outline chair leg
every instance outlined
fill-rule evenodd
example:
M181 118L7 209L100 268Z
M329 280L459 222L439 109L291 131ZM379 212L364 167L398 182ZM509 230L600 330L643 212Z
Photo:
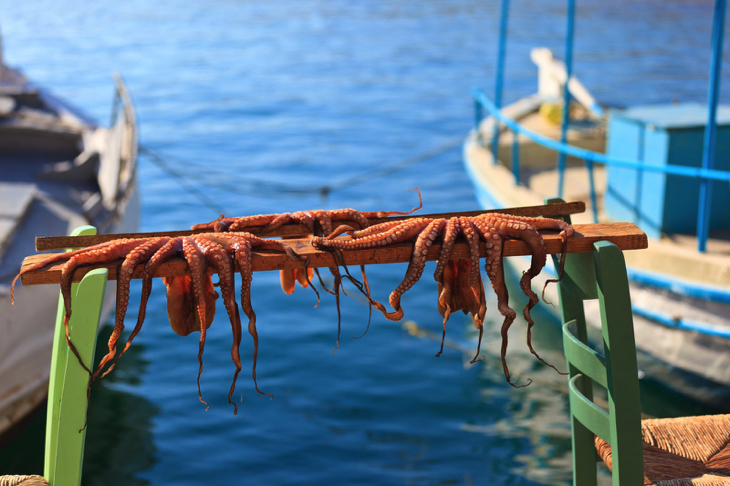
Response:
M594 434L584 426L573 416L571 424L573 437L572 445L573 451L573 482L574 486L597 486L597 467L596 454L594 442Z

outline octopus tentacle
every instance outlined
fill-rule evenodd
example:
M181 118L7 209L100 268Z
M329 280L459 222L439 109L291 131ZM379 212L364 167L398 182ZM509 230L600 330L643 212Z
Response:
M364 228L366 229L356 230L350 228L351 231L348 231L351 237L355 239L359 239L373 235L379 235L392 228L403 226L404 221L387 221L382 223ZM338 235L343 233L340 230L344 225L337 229L333 235ZM330 235L329 239L332 239L332 235Z
M425 264L428 251L445 223L444 219L429 221L423 230L418 236L413 251L410 263L405 276L403 280L390 295L389 302L395 312L391 313L386 313L384 316L390 320L400 320L404 313L400 303L401 296L415 284L422 274Z
M238 232L252 226L262 226L261 232L271 231L287 223L291 222L291 217L290 213L285 213L281 214L275 214L251 216L242 218L235 218L234 222L228 227L227 231L232 232Z
M323 236L332 233L332 221L327 211L319 210L312 210L314 211L301 212L302 218L306 218L310 229L314 236ZM336 350L339 346L339 340L340 320L339 291L341 287L344 293L342 283L342 276L337 265L338 261L344 265L344 261L340 251L336 249L334 258L336 265L328 267L333 277L334 281L332 289L326 290L331 294L335 295L338 314L338 334L337 345L335 349L335 355Z
M350 338L351 340L356 339L360 339L366 335L369 329L371 321L372 315L372 308L373 306L371 297L369 284L367 278L364 265L362 263L360 266L363 281L364 293L368 301L369 312L368 321L366 329L362 335Z
M443 352L443 348L445 339L446 324L449 319L451 314L452 286L453 279L451 278L452 272L450 267L448 270L448 275L446 279L444 277L444 271L448 267L450 256L457 238L461 231L459 218L452 218L447 221L439 258L433 277L438 284L438 292L437 307L443 319L443 326L441 346L435 357L440 357Z
M64 262L69 260L73 257L86 252L90 247L88 247L53 255L41 261L22 269L12 281L10 290L11 296L11 305L14 304L14 289L18 280L23 274L43 269L44 268L55 263ZM115 243L114 241L109 241L94 246L94 250L100 250L108 247Z
M415 186L415 188L407 190L409 191L416 190L418 194L419 200L419 206L415 207L408 212L388 211L366 212L360 213L366 218L383 218L388 217L394 215L409 215L418 210L422 209L423 205L422 195L419 188Z
M195 239L189 237L183 239L183 253L191 272L192 289L197 313L201 324L200 329L199 351L198 354L199 370L197 379L199 400L206 405L206 411L209 405L202 397L200 386L200 379L203 369L203 355L206 337L207 310L205 294L206 281L209 277L206 272L207 268L207 263L202 252Z
M254 346L252 364L252 375L256 391L260 394L272 397L272 395L265 393L258 388L256 374L256 369L258 353L258 335L256 325L256 315L251 304L251 299L250 288L253 277L253 270L251 260L252 243L248 241L240 241L234 256L239 265L239 271L242 280L241 295L241 306L245 314L249 319L248 330L253 340Z
M97 378L106 364L113 359L116 353L117 342L124 329L124 319L129 301L129 292L130 284L135 268L140 265L147 262L158 249L164 245L169 238L163 237L156 237L144 242L130 251L125 258L124 262L119 266L117 274L117 292L115 318L114 329L108 341L108 353L102 358L91 379L92 381Z
M546 264L547 250L543 239L536 229L532 226L521 221L512 219L512 222L502 222L500 226L500 233L508 237L517 238L527 243L531 250L532 256L531 265L529 269L524 272L520 280L520 286L523 291L529 300L523 311L523 315L528 324L527 331L527 344L530 351L536 358L544 364L554 369L559 373L563 374L552 365L543 360L534 349L531 340L534 321L530 314L531 309L539 302L539 297L531 290L531 280L540 273Z
M219 277L219 283L224 304L231 324L233 339L231 350L231 357L236 369L234 375L228 397L229 403L234 405L234 414L237 414L239 404L234 403L232 399L235 388L237 377L242 368L239 350L242 336L242 327L237 303L235 299L234 280L233 272L234 268L233 262L233 258L220 243L208 241L201 244L201 248L209 264L214 267Z
M250 286L252 278L251 248L257 248L286 253L292 260L304 262L304 278L311 284L307 271L308 261L279 241L261 239L250 234L242 233L208 233L190 236L114 240L72 252L52 256L22 271L14 282L25 272L41 269L51 264L66 261L61 269L61 286L65 309L64 326L68 345L86 371L94 378L108 374L129 347L143 325L154 276L161 265L172 257L182 253L190 269L190 276L162 277L168 287L168 311L174 331L186 335L197 329L201 333L198 356L199 370L197 381L199 400L208 405L202 398L200 383L203 367L202 359L207 329L212 321L217 296L206 268L210 265L218 272L224 303L232 325L233 341L231 356L236 368L229 395L231 404L237 376L241 368L239 347L242 333L239 313L234 294L233 259L238 263L243 281L241 306L249 319L249 331L254 339L254 357L252 373L256 389L260 394L256 381L256 368L258 337L255 326L255 317L250 300ZM90 368L84 364L70 338L68 326L71 313L71 283L77 267L98 264L110 264L120 260L118 293L119 303L115 317L115 328L109 342L109 351L93 374ZM136 267L144 264L142 294L137 322L122 351L116 356L117 342L123 329L124 317L128 306L129 280ZM189 319L188 304L193 310L194 319ZM87 393L88 398L91 384L91 379ZM225 221L221 216L217 222Z
M479 288L483 289L480 273L480 236L474 224L466 217L460 217L460 230L466 239L469 246L471 266L470 271L470 286L475 293L479 292ZM484 315L482 313L482 321Z
M146 307L151 292L153 277L158 267L165 261L171 257L182 251L182 244L180 239L175 239L167 238L168 241L165 243L156 251L145 265L143 275L141 296L137 322L134 328L130 334L124 347L116 358L114 362L101 376L102 378L108 374L116 365L120 358L124 355L131 345L132 341L140 331L144 322L146 315Z
M457 238L461 232L460 222L458 218L451 218L446 223L445 232L442 239L441 251L433 277L436 282L443 283L443 273L452 251Z
M86 252L74 252L74 256L67 261L62 268L61 273L61 292L63 297L65 313L64 318L64 327L67 344L77 358L82 367L91 374L90 366L86 366L83 362L76 348L71 341L69 334L69 323L72 311L71 287L74 272L78 267L88 265L110 261L114 261L124 256L138 246L143 243L143 239L134 239L130 240L121 240L118 245L103 245L88 247Z
M494 241L492 248L487 250L487 261L489 265L485 265L498 301L498 309L505 318L500 331L502 340L501 349L501 358L504 372L507 382L512 386L516 388L527 386L531 383L530 379L527 384L518 386L512 383L508 367L506 361L506 355L508 343L508 331L516 317L516 312L507 304L509 297L508 290L504 282L504 277L503 262L501 252L503 241L502 237L495 233L492 237Z

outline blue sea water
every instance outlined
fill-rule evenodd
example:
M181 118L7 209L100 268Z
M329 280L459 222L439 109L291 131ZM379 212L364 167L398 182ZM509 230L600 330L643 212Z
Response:
M104 123L109 118L114 70L124 75L136 104L143 146L163 155L213 201L203 201L146 157L140 157L138 177L142 204L141 231L181 229L217 218L220 208L230 215L351 207L363 210L408 210L418 202L411 188L422 190L425 214L478 208L457 149L374 181L362 175L467 134L473 119L469 87L492 88L499 11L497 1L352 2L333 0L111 2L0 0L0 17L5 61ZM467 316L453 315L446 335L453 341L439 360L435 358L441 326L428 266L423 279L402 300L408 318L421 334L374 314L368 334L356 341L367 326L368 310L351 285L342 304L343 340L335 356L337 316L334 299L326 294L317 309L315 294L304 288L284 297L275 272L255 274L252 291L260 338L258 385L274 399L256 394L245 366L237 384L244 401L237 416L226 399L234 369L230 359L230 327L221 308L209 334L201 383L209 409L197 400L197 336L180 338L168 329L162 285L154 288L144 329L115 371L93 389L83 485L199 484L506 484L513 485L568 484L570 480L570 431L564 379L531 358L523 342L524 323L514 324L509 362L519 381L535 379L531 387L514 389L505 382L497 356L499 317L491 301L485 347L489 360L469 366L477 336ZM614 105L707 100L712 6L710 1L585 1L577 2L575 73L601 102ZM565 22L563 1L514 0L511 12L505 99L511 101L536 90L536 69L528 59L531 47L548 46L561 57ZM0 473L42 473L42 421L38 420L0 455ZM404 275L405 264L368 269L376 299L383 301ZM697 406L646 387L643 398L657 415L698 410ZM555 328L543 328L537 342L545 358L562 366ZM271 190L267 184L309 188L332 186L349 179L350 186L322 196ZM253 345L245 335L241 355L249 360ZM128 324L136 322L136 310L129 309ZM721 90L723 101L730 97L726 81Z

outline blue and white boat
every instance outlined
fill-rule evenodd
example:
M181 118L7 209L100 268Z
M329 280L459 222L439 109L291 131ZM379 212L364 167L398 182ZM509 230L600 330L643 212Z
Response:
M719 77L726 1L718 0L715 10L711 77L708 104L671 104L633 107L606 112L571 73L573 6L569 3L565 62L557 61L547 49L534 49L530 55L539 68L537 92L502 108L501 95L507 0L502 1L502 22L495 99L476 89L472 93L476 102L476 126L466 139L463 149L464 164L480 204L485 209L543 204L546 198L557 196L567 201L585 200L587 213L573 216L573 223L628 221L637 224L650 238L649 249L625 254L630 277L636 340L645 376L710 405L730 410L730 181L730 106L718 106ZM518 259L506 260L516 273L528 266ZM552 300L558 298L554 286Z

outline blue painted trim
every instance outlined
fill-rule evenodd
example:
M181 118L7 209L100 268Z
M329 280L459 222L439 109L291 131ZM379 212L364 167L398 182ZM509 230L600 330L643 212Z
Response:
M708 120L706 124L704 137L702 167L706 169L712 169L714 161L715 151L716 118L717 106L719 97L723 43L726 0L716 0L713 25L712 60L710 76L710 86L708 100ZM703 180L700 184L700 195L697 233L698 237L698 251L706 252L706 242L708 237L711 218L711 209L712 187L711 181Z
M495 103L497 107L502 107L502 98L504 74L504 68L506 53L506 46L508 22L509 0L502 0L500 10L500 28L496 71L495 90ZM499 142L500 131L498 123L494 123L494 131L491 143L491 149L493 156L493 162L496 166L498 162Z
M692 331L707 335L730 339L730 329L726 330L693 321L678 319L674 319L665 315L646 309L632 305L632 312L637 315L671 328L687 331Z
M596 193L595 186L595 182L593 166L593 162L589 160L583 160L588 172L589 182L589 186L592 209L593 219L594 223L598 223L598 206Z
M475 172L468 162L468 158L466 154L467 142L464 146L463 159L465 168L467 175L472 182L475 189L475 196L480 206L485 209L496 209L503 208L504 204L496 199L492 193L488 190L486 185L480 177Z
M515 185L520 185L520 150L518 134L513 132L512 157L512 170L513 176L515 180Z
M589 109L591 111L596 115L599 117L603 117L604 115L604 111L600 105L596 102L594 102Z
M569 88L569 82L572 75L572 63L574 28L574 0L568 0L566 10L567 23L566 28L565 53L566 81L563 87L563 103L561 127L561 143L566 145L567 139L567 134L570 118L570 104L571 96ZM564 179L566 160L566 156L564 152L558 151L558 180L557 197L562 198L564 189Z
M647 171L659 172L686 177L730 182L730 171L724 171L675 165L657 166L649 166L635 160L611 157L604 154L561 143L525 128L514 120L504 115L482 91L474 88L471 91L473 97L483 105L497 121L505 125L510 129L526 137L535 142L553 150L562 151L571 156L610 165Z
M627 267L627 271L629 279L637 284L649 286L664 290L680 295L700 300L707 301L717 302L730 305L730 290L723 289L718 287L689 283L667 276Z

